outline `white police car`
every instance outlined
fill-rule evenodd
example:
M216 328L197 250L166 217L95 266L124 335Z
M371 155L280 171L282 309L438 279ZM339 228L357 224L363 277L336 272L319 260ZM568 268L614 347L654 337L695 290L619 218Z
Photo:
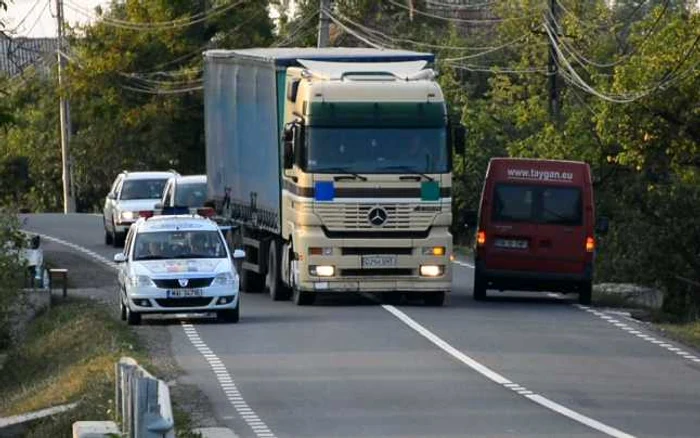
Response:
M232 260L245 258L243 250L237 250L231 255L223 236L216 223L208 219L194 215L166 215L140 219L131 226L127 235L123 252L115 255L114 260L119 266L119 280L121 317L131 325L140 324L142 314L215 312L220 319L230 322L238 322L240 309L239 296L239 278Z

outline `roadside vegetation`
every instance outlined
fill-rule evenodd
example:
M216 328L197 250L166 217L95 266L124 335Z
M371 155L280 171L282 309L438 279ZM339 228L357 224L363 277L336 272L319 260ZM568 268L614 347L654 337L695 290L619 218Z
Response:
M426 2L339 0L334 2L331 44L335 46L368 46L411 49L436 52L441 84L455 117L468 128L466 155L455 159L454 231L457 244L468 245L475 230L463 227L466 212L477 210L486 165L493 155L584 160L592 165L597 214L610 217L610 233L598 240L597 281L634 283L665 291L664 312L684 322L694 319L700 310L700 288L689 289L678 278L700 282L700 112L696 111L700 96L700 16L695 2L658 0L617 2L565 0L559 12L558 103L550 106L549 50L553 25L542 17L548 6L542 1L484 2L447 19L426 14ZM97 210L115 174L123 169L175 168L184 173L205 172L201 51L208 48L315 46L318 0L298 0L295 14L283 17L276 28L266 11L268 2L249 0L190 26L158 28L148 23L182 19L201 13L202 2L154 0L148 2L120 1L98 14L93 24L70 30L69 89L56 90L55 77L27 69L20 78L0 78L0 145L0 195L31 211L59 211L61 204L61 164L57 125L57 92L68 94L72 101L74 178L79 211ZM288 2L270 1L281 12ZM470 22L497 17L503 21ZM225 5L224 1L212 1L211 7Z
M21 289L24 278L24 271L19 251L25 243L23 236L19 231L19 222L16 215L0 207L0 354L10 346L11 340L13 310L21 296Z
M74 409L34 423L26 436L39 438L52 437L70 437L72 424L76 421L107 420L114 419L114 384L115 363L123 356L130 356L157 375L134 331L117 320L103 304L90 300L69 297L65 300L57 300L51 309L32 322L24 342L11 348L0 376L0 393L4 394L0 402L0 417L20 414L69 403L78 402L78 406ZM179 437L196 437L189 431L191 424L187 414L178 410L175 405L176 423Z

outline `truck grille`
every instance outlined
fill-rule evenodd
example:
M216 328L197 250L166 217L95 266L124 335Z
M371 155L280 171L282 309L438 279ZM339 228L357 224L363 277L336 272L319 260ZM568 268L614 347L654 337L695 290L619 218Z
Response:
M340 203L335 202L331 203L316 203L313 210L321 219L325 227L331 231L346 230L425 230L430 226L438 212L434 211L421 211L419 203L393 204L378 204ZM375 225L370 222L369 217L370 212L376 208L381 208L386 214L386 220L380 225Z

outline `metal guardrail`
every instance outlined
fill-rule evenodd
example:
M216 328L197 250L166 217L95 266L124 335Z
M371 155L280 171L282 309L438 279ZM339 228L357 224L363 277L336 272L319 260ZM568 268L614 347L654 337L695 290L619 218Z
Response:
M154 377L139 365L133 358L123 357L116 365L116 396L115 401L118 420L121 424L122 436L129 438L175 438L174 420L170 398L169 389L166 383Z

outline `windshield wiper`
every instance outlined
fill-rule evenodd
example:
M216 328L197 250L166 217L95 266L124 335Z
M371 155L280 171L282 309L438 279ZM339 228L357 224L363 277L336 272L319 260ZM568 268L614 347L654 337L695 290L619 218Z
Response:
M429 181L434 181L434 178L430 177L430 176L419 171L412 167L408 166L398 165L394 165L396 166L390 166L384 167L380 170L397 170L406 172L421 176Z
M359 179L363 181L367 181L367 178L356 173L350 171L346 168L342 167L332 167L328 168L325 168L321 170L326 171L341 173L350 176L354 177L355 179Z

